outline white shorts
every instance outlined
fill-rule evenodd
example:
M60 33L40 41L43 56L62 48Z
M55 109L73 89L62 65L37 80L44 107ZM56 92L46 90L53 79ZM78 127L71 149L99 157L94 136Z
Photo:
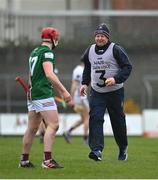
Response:
M83 104L83 101L87 101L87 96L74 95L73 102L74 100L74 104Z
M76 103L74 106L74 110L79 113L81 113L88 110L89 112L89 103L87 98L85 99L81 99L80 103Z
M48 99L34 100L33 101L29 100L27 101L28 111L34 111L38 112L43 111L53 110L57 110L57 106L55 102L54 98L46 98Z
M83 98L82 97L78 98L74 98L74 104L77 105L82 106L88 108L89 107L89 103L87 98Z

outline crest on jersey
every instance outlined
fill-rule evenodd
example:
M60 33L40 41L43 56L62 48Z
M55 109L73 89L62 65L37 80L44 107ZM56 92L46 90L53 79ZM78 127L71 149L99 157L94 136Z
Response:
M54 57L53 53L49 52L44 54L45 58L49 58L53 59Z

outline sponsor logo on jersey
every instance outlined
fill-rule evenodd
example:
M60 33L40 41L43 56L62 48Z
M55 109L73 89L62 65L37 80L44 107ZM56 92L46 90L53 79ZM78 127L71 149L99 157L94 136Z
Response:
M53 59L54 56L53 53L49 52L44 54L45 56L45 58L49 58Z

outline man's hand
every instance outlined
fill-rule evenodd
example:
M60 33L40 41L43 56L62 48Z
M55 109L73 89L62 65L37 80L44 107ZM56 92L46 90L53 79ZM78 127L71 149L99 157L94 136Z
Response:
M87 95L87 91L88 87L87 85L82 85L80 89L80 95L83 96Z
M107 86L111 86L115 84L116 83L114 78L112 77L108 78L105 80L106 87Z

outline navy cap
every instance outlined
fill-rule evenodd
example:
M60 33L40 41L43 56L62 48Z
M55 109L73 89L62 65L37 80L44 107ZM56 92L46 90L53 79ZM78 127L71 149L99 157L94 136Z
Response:
M99 25L96 29L94 33L95 37L97 34L102 34L105 35L109 40L110 34L110 32L106 24L104 23L103 23Z

